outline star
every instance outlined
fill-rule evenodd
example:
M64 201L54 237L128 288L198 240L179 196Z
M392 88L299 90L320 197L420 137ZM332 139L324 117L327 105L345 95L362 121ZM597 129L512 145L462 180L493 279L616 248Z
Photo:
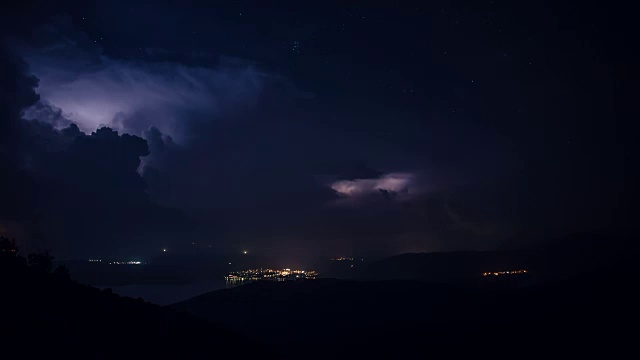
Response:
M290 49L294 52L299 53L300 51L300 42L298 41L293 41L292 49Z

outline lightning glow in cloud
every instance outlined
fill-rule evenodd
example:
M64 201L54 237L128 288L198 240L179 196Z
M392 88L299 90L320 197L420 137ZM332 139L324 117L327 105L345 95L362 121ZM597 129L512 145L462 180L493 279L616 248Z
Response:
M100 67L73 68L63 61L58 62L56 67L40 65L56 63L50 60L46 62L38 58L30 58L33 73L41 79L38 91L42 98L54 106L61 109L66 117L77 124L85 131L93 131L103 124L127 131L137 132L152 125L174 135L184 112L195 112L215 116L227 106L237 103L248 104L258 96L263 86L266 75L260 73L251 67L235 68L223 66L216 68L195 68L173 63L149 64L136 62L114 61L104 57ZM136 129L136 124L122 124L133 116L137 118L130 121L148 122Z
M189 121L212 121L227 113L246 108L257 102L268 84L279 84L296 93L295 87L286 79L278 75L258 70L254 62L230 57L222 57L218 63L199 67L173 62L116 59L108 56L83 33L75 30L68 19L59 20L37 31L44 40L44 44L21 44L19 53L28 62L31 70L40 81L37 91L43 102L42 108L60 109L63 117L75 123L85 132L91 132L102 126L108 126L123 132L139 135L152 126L180 140L180 132ZM33 111L32 115L44 115L39 120L47 121L52 116Z
M342 180L331 184L331 188L341 195L348 197L360 197L378 193L382 190L397 193L405 192L406 194L409 190L409 187L415 179L415 175L408 173L389 173L378 178L368 179Z

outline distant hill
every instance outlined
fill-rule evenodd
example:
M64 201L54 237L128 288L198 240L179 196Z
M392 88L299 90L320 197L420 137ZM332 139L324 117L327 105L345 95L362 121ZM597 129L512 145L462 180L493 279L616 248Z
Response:
M460 356L526 358L537 356L567 356L620 355L634 343L625 326L637 298L634 287L637 271L628 266L618 268L573 279L544 285L519 288L477 288L412 281L358 281L326 279L277 283L259 282L235 288L211 292L171 306L199 317L220 323L246 333L248 337L273 344L284 358L400 358L456 357Z
M528 270L527 284L538 283L555 280L568 279L609 266L617 261L630 258L633 254L628 243L616 236L592 235L573 235L561 240L520 249L496 251L469 251L402 254L371 263L359 273L359 278L365 280L420 280L432 282L446 282L450 283L467 282L480 279L484 272L504 271L520 269Z
M49 273L27 266L24 258L0 255L0 358L7 359L19 358L112 359L214 359L228 347L232 347L236 358L270 358L270 353L266 347L247 341L244 337L221 326L211 324L184 314L139 300L117 296L109 291L78 284L62 276Z

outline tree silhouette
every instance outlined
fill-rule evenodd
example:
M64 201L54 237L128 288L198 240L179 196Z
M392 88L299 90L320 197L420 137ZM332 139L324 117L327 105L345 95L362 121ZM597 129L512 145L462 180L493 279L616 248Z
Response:
M57 266L53 272L54 275L62 279L70 279L69 269L65 266L63 265L59 265L61 266Z
M34 268L41 270L45 272L52 272L53 261L54 257L49 254L49 250L46 250L42 253L32 253L28 255L28 264Z
M14 239L10 239L5 237L0 237L0 255L3 256L8 256L13 257L17 256L17 253L19 249Z

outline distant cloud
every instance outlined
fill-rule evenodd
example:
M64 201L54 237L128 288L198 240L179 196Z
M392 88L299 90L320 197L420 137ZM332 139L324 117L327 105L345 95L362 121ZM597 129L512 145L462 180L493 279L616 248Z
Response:
M417 189L411 189L412 185L416 185L416 175L409 173L388 173L375 178L371 178L335 181L330 185L333 190L345 199L351 199L356 200L379 195L387 197L392 197L402 199L412 197L417 191Z

